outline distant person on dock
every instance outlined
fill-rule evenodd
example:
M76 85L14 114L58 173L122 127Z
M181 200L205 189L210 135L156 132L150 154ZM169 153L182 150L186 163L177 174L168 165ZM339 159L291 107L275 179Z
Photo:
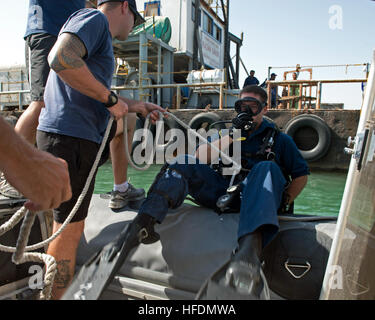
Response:
M308 165L301 155L292 138L278 130L273 124L262 117L268 112L266 90L254 85L243 88L240 94L241 99L236 102L236 110L238 114L232 121L235 129L241 130L241 139L234 141L233 132L229 130L229 134L217 135L216 140L212 139L214 145L222 151L228 150L232 144L241 143L242 156L241 158L242 170L235 178L236 192L229 209L240 214L238 232L238 248L232 259L227 271L227 281L236 291L236 283L242 283L238 270L251 277L254 281L253 293L256 295L260 285L260 256L264 247L271 241L278 231L279 225L277 216L278 212L288 212L283 209L290 205L305 187L309 173ZM174 209L180 206L189 194L201 205L220 212L217 201L221 196L225 195L230 184L231 176L223 176L223 166L218 168L208 165L218 159L219 153L208 144L201 144L197 150L195 156L187 155L177 158L174 163L165 165L155 179L134 221L147 226L147 232L150 236L143 241L147 244L157 240L158 236L153 229L154 223L162 223L169 209ZM273 140L273 146L268 144Z
M38 124L38 119L41 111L44 106L44 92L47 79L50 71L50 67L47 60L48 55L56 41L59 31L71 14L85 6L92 9L93 5L91 1L79 0L51 0L47 1L37 0L30 0L27 27L25 39L29 49L30 59L29 63L31 71L29 77L32 102L16 123L15 131L33 145L36 141L36 131ZM118 209L126 206L129 201L136 200L143 198L145 193L144 189L139 188L134 188L128 181L127 168L128 170L128 160L123 152L124 138L122 130L122 125L120 124L117 129L117 133L110 145L112 164L113 165L114 185L109 205L113 209ZM4 176L0 175L0 194L12 198L23 198L22 194L10 184L4 180ZM131 146L136 122L136 116L132 114L128 118L128 145Z
M271 89L271 109L275 109L277 106L277 100L278 86L273 86ZM275 73L272 73L269 80L266 79L260 86L266 90L268 86L267 83L267 81L275 81L277 76Z
M59 206L61 203L70 199L72 195L67 164L64 160L56 158L48 153L39 150L29 143L23 138L15 133L14 129L0 116L0 170L4 172L6 179L16 186L25 196L29 200L25 203L25 207L30 210L37 211L52 209Z
M294 85L292 84L291 83L290 88L289 96L299 96L300 94L299 85ZM294 99L291 104L291 108L298 109L298 107L299 103L297 99ZM298 75L295 71L292 75L292 77L293 81L294 81L298 80Z
M255 76L255 72L256 71L252 70L251 69L250 74L245 80L243 87L245 87L249 85L259 85L260 82L259 81Z
M72 189L72 199L54 210L54 232L58 229L70 213L83 189L103 139L110 117L113 116L118 121L113 123L110 137L114 135L117 127L122 129L122 117L129 113L139 113L144 116L151 115L151 120L156 121L159 117L158 112L166 111L154 104L132 100L120 97L110 90L115 64L112 44L113 38L122 41L126 40L134 25L142 21L134 0L111 1L98 0L98 9L82 9L72 14L61 30L56 43L48 57L51 68L45 91L45 107L41 112L37 134L37 144L40 149L47 151L66 160L68 164ZM74 274L77 246L82 234L90 202L94 189L95 179L93 179L81 206L71 221L58 238L51 242L47 252L57 260L58 270L52 292L53 299L59 299L70 283ZM101 164L108 158L108 154L102 158Z

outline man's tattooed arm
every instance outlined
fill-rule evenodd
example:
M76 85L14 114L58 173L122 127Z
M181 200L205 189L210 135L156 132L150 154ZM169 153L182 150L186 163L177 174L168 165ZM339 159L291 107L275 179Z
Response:
M63 33L58 38L56 43L49 54L48 61L51 68L53 70L58 74L59 78L71 87L85 95L101 102L107 102L110 91L99 81L94 76L83 59L87 56L87 51L84 44L76 35L69 33Z
M84 66L85 64L83 58L86 56L87 52L86 48L84 44L78 37L73 34L69 33L64 33L58 37L58 38L48 57L48 61L51 68L57 73L63 70L70 69L76 69Z
M60 289L64 289L67 288L70 283L72 271L70 270L71 266L71 260L59 260L61 261L57 261L57 272L55 278L55 284L56 288Z

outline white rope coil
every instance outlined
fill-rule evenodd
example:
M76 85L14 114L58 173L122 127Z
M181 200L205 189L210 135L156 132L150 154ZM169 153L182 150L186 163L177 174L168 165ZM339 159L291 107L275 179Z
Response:
M11 230L16 224L18 224L25 215L27 211L28 210L24 207L23 207L17 211L9 220L2 225L0 227L0 236ZM0 244L0 251L4 251L7 252L9 251L2 250Z
M233 172L239 172L242 166L236 162L231 158L210 142L204 137L182 121L173 114L166 111L165 114L172 118L185 129L190 131L188 132L193 135L205 143L210 145L212 149L213 149L221 155L221 157L229 163L231 163L234 165ZM153 152L151 155L147 165L143 167L137 166L133 161L131 156L129 152L128 145L127 137L125 137L125 149L128 160L131 166L138 170L147 170L150 166L152 162ZM124 117L124 135L127 131L127 127L126 120ZM158 132L160 132L157 127L155 141L158 141ZM145 123L145 129L149 128L148 127L148 116ZM143 149L147 143L147 138L143 142ZM159 119L162 119L163 115L159 111ZM154 148L159 148L156 144ZM234 174L231 180L233 181Z
M40 253L25 253L24 251L28 241L31 229L33 225L35 219L36 213L34 212L27 211L22 225L20 231L16 246L16 250L12 257L12 261L16 264L21 264L29 262L45 263L46 269L44 280L44 286L42 290L39 295L39 299L43 300L50 299L52 288L53 281L57 270L57 265L55 259L51 255Z

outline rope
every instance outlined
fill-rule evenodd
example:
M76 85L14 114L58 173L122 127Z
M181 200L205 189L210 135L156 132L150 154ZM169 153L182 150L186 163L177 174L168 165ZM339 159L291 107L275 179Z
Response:
M173 114L166 111L165 114L172 118L185 129L190 133L207 144L209 144L211 147L213 149L220 154L222 151L197 132L191 129L191 127L186 124ZM146 170L152 165L153 152L150 156L147 166L141 167L137 166L133 161L131 156L129 152L127 134L127 122L124 117L124 131L125 149L126 155L131 166L138 170ZM240 165L227 155L223 152L221 155L223 159L234 165L234 172L239 172L241 169L241 165ZM162 121L158 121L157 124L155 139L155 148L162 148L166 147L174 142L171 141L164 145L157 145L160 129L159 131L157 126L161 125ZM145 128L149 127L148 126L148 122L149 117L146 117ZM145 139L142 146L144 149L147 144L147 139ZM163 117L161 112L159 112L159 119L162 119ZM235 174L233 174L231 181L231 186L233 182Z
M25 207L23 207L15 213L7 222L0 226L0 236L9 231L25 216L26 212L27 211ZM1 244L0 247L0 251L4 251L1 248Z
M150 156L150 157L149 161L147 161L145 166L143 167L137 166L132 159L131 155L130 155L128 142L127 129L128 128L127 123L127 119L125 115L123 118L123 130L125 147L125 151L128 161L133 168L140 171L146 171L151 165L153 156L153 152ZM149 120L149 117L146 117L146 118L143 130L147 130L150 128L151 124ZM146 137L147 138L142 141L142 148L145 149L147 145L148 140L148 136L146 133Z
M16 250L12 257L12 261L16 264L22 264L28 262L33 262L44 263L46 266L46 271L44 279L44 286L39 296L39 299L44 300L49 300L51 295L53 281L57 271L57 266L56 261L53 256L47 254L41 253L24 253L25 248L27 244L32 226L34 222L36 213L28 211L27 212L20 231L16 246Z

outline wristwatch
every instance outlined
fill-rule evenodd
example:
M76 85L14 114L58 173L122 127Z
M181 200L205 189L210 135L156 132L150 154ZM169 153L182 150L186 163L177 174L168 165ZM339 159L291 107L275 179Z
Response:
M106 108L110 108L118 103L118 96L112 91L110 91L110 94L109 94L107 102L104 104Z

